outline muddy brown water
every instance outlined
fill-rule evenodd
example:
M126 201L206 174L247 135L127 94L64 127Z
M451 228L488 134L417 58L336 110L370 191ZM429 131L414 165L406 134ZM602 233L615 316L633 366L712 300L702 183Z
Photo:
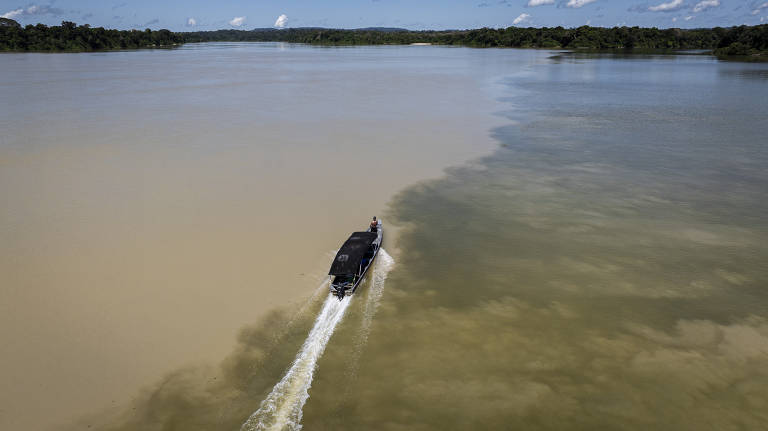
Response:
M364 289L354 298L318 361L299 426L309 430L372 429L761 429L767 427L768 383L768 230L767 117L765 65L722 63L705 56L552 55L544 51L403 47L332 49L272 44L210 44L176 51L44 56L0 56L14 73L19 105L3 117L2 196L1 228L4 236L2 307L4 427L72 426L115 430L238 429L270 393L291 365L324 303L319 285L333 248L348 231L375 213L399 228L397 238L386 238L395 260L382 290ZM355 212L338 200L355 201Z

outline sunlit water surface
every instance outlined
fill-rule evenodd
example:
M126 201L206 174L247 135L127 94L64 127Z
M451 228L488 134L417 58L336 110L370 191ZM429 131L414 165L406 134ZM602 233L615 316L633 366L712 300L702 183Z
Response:
M323 359L304 417L307 429L398 429L421 430L472 429L618 429L755 430L768 428L768 133L768 66L717 62L707 57L654 57L562 56L532 68L530 74L505 80L516 95L507 98L509 125L493 130L501 148L476 166L451 170L445 178L407 189L396 198L389 217L411 226L400 242L403 252L393 273L349 396L338 397L344 369L336 364L351 346L341 331Z
M424 60L419 56L448 58L445 68L462 66L497 84L484 87L497 101L495 118L503 124L459 139L481 139L490 132L498 149L480 160L450 169L443 177L405 188L392 201L383 218L404 227L398 239L399 254L383 290L358 292L324 350L298 417L306 430L587 429L763 429L768 427L768 188L768 98L768 65L719 62L706 56L650 56L636 57L556 55L542 51L425 49L412 57L408 48L350 50L344 55L396 55L389 73ZM114 430L191 429L237 429L261 404L295 361L326 298L320 293L303 306L275 311L241 333L238 345L216 369L179 369L138 396L123 415L84 421ZM437 133L475 124L474 119L453 117L449 122L415 123L405 131L390 126L380 133ZM407 114L413 121L445 105L429 100ZM402 90L405 81L393 80L380 92ZM441 71L434 62L424 75L431 78ZM470 103L475 93L451 103ZM365 105L376 118L380 107ZM371 302L377 304L375 316L368 313Z
M271 43L188 44L179 49L67 54L0 54L0 319L0 380L7 389L0 392L0 429L44 429L105 408L118 410L171 370L201 363L216 364L232 350L238 329L264 317L271 308L301 302L314 291L326 273L333 252L351 231L367 226L372 215L380 215L395 192L419 180L438 177L445 167L491 152L496 145L487 130L503 121L491 114L502 106L495 100L499 79L547 57L545 52L497 53L460 48L386 47L325 48ZM387 223L388 239L395 232Z

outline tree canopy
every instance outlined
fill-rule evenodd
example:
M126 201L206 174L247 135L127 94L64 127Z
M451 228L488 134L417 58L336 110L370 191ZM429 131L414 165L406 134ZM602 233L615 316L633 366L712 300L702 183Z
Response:
M249 31L226 30L182 33L186 42L225 41L279 41L299 43L338 45L360 45L425 43L482 47L549 48L607 50L664 50L695 49L712 50L721 55L742 55L765 56L768 52L768 25L685 30L676 28L668 29L629 27L608 28L584 26L576 28L525 28L511 27L499 29L485 28L469 30L434 31L402 31L348 30L305 28L279 30L269 29L260 29Z
M666 50L695 49L710 50L719 56L742 56L760 60L768 60L768 25L702 29L667 29L632 27L618 27L610 28L583 26L576 28L526 28L512 27L495 29L485 28L468 30L412 31L401 29L363 29L351 30L315 28L235 30L224 30L174 33L167 30L110 30L64 21L61 26L29 25L22 27L14 20L0 18L0 51L85 51L173 46L184 43L223 41L279 41L295 43L334 45L371 45L425 43L480 47L550 48L604 50Z
M22 28L16 21L5 19L0 24L0 51L72 51L70 52L159 47L177 45L185 42L180 34L164 30L153 31L149 29L143 31L135 30L122 31L105 29L101 27L91 28L88 24L79 26L72 22L65 21L59 26L47 26L43 24L29 25Z
M14 20L2 17L0 17L0 27L21 27L19 23Z

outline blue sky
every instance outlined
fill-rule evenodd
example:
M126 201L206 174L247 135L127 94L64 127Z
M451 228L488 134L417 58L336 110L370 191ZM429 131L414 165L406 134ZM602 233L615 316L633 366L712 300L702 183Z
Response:
M608 27L620 25L690 28L768 23L768 0L409 0L223 0L216 2L201 0L50 0L32 3L16 0L0 0L0 16L15 19L24 25L40 23L56 25L65 20L105 27L122 29L137 28L168 29L176 31L195 30L210 30L226 28L249 29L260 27L293 27L316 26L340 28L355 28L375 26L398 27L413 29L454 29L519 26L557 26L574 27L587 24Z

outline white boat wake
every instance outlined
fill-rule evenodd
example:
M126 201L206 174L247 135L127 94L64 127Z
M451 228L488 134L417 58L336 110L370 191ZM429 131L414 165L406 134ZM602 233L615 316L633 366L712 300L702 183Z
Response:
M262 402L260 406L241 427L241 431L274 430L300 430L303 407L309 397L309 391L317 363L336 327L343 318L353 296L347 296L341 300L329 295L324 304L308 336L285 376L275 385L270 393ZM382 248L374 269L372 288L380 290L378 294L370 291L369 298L375 298L376 305L381 296L383 282L394 261ZM365 325L369 328L373 315L368 312L368 304L366 304Z
M354 379L358 369L359 360L364 348L367 343L373 319L378 309L383 294L385 282L389 272L394 265L394 259L383 249L381 249L374 269L372 283L367 293L367 297L362 312L363 315L359 330L355 340L355 347L350 362L350 368L347 373L349 380Z

